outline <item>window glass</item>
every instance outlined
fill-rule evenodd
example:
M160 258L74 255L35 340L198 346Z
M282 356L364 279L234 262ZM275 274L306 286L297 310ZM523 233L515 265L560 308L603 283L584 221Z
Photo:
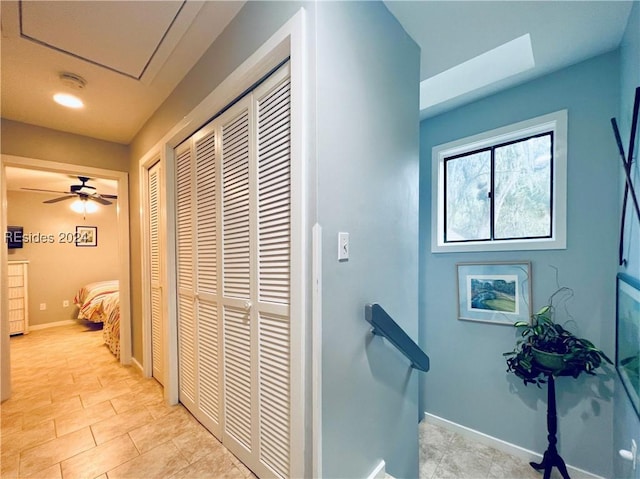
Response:
M482 151L453 158L446 160L446 188L445 192L446 198L446 242L459 241L482 240L490 239L491 212L489 194L491 177L491 151Z
M435 146L432 150L432 190L431 243L433 252L453 252L564 249L566 244L567 127L568 110L562 110Z
M495 148L494 155L494 179L495 183L493 196L494 208L494 239L538 238L551 236L551 216L552 136L550 132L542 136L531 138Z

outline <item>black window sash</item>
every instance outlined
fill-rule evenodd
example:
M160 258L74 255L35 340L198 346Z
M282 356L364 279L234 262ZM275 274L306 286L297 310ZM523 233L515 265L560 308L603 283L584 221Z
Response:
M553 231L554 215L553 204L555 162L554 153L554 131L552 130L532 135L474 150L467 151L456 155L444 158L444 243L471 243L489 242L497 240L520 240L552 238L554 233ZM539 236L513 237L495 238L495 205L494 201L495 173L495 150L513 144L527 141L534 138L544 137L545 136L550 136L550 189L549 193L550 205L549 203L550 213L549 235ZM490 205L490 238L486 239L452 240L447 240L447 162L453 160L463 157L473 155L490 150L490 189L489 193Z

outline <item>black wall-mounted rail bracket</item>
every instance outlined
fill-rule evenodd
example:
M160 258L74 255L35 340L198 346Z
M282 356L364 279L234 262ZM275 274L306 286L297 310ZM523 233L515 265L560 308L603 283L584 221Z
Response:
M388 314L378 303L365 304L365 318L372 326L371 332L375 335L383 336L411 361L411 367L426 372L430 369L430 362L428 357L424 352L406 333Z

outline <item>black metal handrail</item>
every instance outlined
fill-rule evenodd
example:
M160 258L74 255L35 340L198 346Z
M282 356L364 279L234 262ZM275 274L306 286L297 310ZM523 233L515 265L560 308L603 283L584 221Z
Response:
M372 326L372 333L386 338L401 352L411 361L411 367L426 372L429 370L430 364L429 358L424 352L388 314L378 303L365 304L365 318Z

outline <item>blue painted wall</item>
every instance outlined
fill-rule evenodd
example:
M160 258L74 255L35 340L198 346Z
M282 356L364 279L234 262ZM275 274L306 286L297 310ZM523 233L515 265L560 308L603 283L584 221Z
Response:
M512 349L516 336L512 327L457 321L455 274L457 261L531 260L532 265L534 309L543 305L556 288L556 272L551 266L558 268L560 284L574 289L575 295L567 306L575 321L571 326L578 335L590 339L612 356L614 352L615 285L619 202L619 173L615 144L609 121L619 110L619 55L614 51L421 122L420 214L420 342L431 358L432 369L421 382L421 410L540 453L546 449L546 390L524 385L515 376L507 374L502 353ZM566 250L481 253L435 254L430 253L431 197L431 150L433 146L555 111L568 108L568 229ZM561 454L569 464L606 477L612 476L613 372L607 377L573 379L561 377L557 382Z
M399 478L418 478L418 373L410 369L408 361L385 340L372 337L364 317L364 304L378 301L415 340L418 334L418 190L419 146L419 49L381 2L318 2L317 7L317 200L318 220L323 228L323 360L323 478L363 478L370 474L381 458L387 462L387 472ZM337 236L339 231L350 232L351 255L349 262L337 262Z
M640 86L640 2L635 2L621 43L620 54L621 87L620 94L620 109L617 117L626 152L628 149L635 88ZM631 438L635 438L636 442L640 445L640 421L633 408L619 379L616 377L614 400L614 420L613 449L614 477L619 478L631 478L640 479L640 466L633 472L630 463L621 459L618 453L620 449L631 449ZM625 250L628 263L626 267L621 267L620 270L636 278L640 278L640 223L631 205L631 198L629 198L626 215L625 242ZM638 162L640 147L640 132L637 131L635 157L633 171L636 190L640 195L640 168ZM624 192L624 177L621 163L619 163L621 187L620 191ZM622 203L620 200L619 210L621 213Z

